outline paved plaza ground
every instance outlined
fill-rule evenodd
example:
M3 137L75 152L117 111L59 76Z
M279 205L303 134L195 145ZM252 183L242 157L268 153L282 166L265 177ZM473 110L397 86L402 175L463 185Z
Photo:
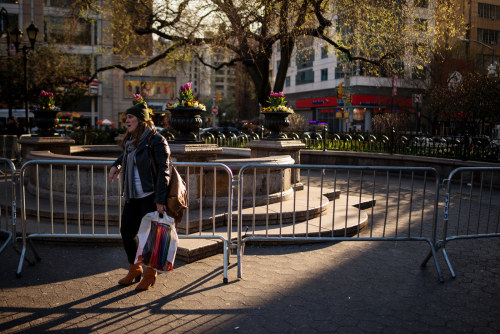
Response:
M453 280L442 262L446 282L440 284L432 260L424 269L419 266L429 248L424 242L346 242L268 247L247 245L243 265L243 279L237 280L236 258L232 256L228 284L222 284L222 255L216 255L190 264L176 263L174 271L159 277L155 286L150 291L135 293L134 286L122 287L116 283L125 273L127 264L123 250L118 247L36 244L42 261L33 266L25 264L20 280L15 277L19 256L9 245L1 255L0 286L0 333L127 333L320 333L500 333L500 238L457 241L449 244L448 251L458 277Z

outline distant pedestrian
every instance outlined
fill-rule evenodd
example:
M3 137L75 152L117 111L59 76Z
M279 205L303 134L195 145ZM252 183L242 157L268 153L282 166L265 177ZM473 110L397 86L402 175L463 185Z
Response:
M134 106L126 110L126 120L127 132L122 141L123 153L115 162L109 171L109 179L111 183L121 172L125 201L122 217L120 233L130 266L128 274L117 283L124 285L129 285L139 281L143 272L142 266L134 264L138 245L137 235L142 219L147 213L157 211L162 215L165 211L165 205L167 194L167 186L170 180L168 165L170 150L166 139L158 133L149 115L149 108L139 95L134 102ZM143 278L135 290L140 291L149 289L155 282L157 274L154 269L147 267ZM148 151L150 148L155 162L151 161ZM152 163L156 163L156 168L152 168ZM151 172L156 169L157 176Z
M6 130L7 135L15 135L19 137L21 133L19 125L15 117L13 116L9 116L7 121Z

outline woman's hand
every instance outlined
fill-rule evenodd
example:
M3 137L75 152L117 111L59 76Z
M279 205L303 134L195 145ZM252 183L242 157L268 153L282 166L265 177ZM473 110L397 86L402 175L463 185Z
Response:
M114 182L114 178L119 178L119 171L117 167L113 166L114 167L111 167L108 177L110 182L112 183Z
M156 203L157 210L160 215L164 213L166 209L165 205L164 204L160 204Z

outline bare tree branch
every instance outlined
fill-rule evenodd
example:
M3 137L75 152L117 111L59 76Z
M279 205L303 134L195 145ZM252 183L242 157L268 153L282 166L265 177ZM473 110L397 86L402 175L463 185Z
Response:
M98 73L103 72L107 70L114 69L119 69L127 73L136 71L147 67L165 58L172 52L178 48L185 45L185 43L177 43L168 47L165 51L158 55L136 66L130 67L126 67L122 65L118 64L111 65L99 68L93 74L86 83L89 84L92 80L96 78Z
M216 66L215 66L204 61L203 57L199 54L197 54L197 59L204 65L215 70L216 71L222 68L223 67L227 67L234 66L236 62L243 62L244 60L245 59L239 58L235 58L231 60L228 62L224 62Z

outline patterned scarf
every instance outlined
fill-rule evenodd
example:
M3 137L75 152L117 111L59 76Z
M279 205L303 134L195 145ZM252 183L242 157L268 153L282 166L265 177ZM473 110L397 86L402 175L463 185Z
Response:
M133 144L134 138L132 138L126 141L125 148L125 155L123 160L125 164L124 165L124 172L123 187L125 194L125 200L128 200L132 198L136 198L136 192L134 180L134 169L136 152L136 148ZM146 128L139 140L138 147L152 132L151 128Z

